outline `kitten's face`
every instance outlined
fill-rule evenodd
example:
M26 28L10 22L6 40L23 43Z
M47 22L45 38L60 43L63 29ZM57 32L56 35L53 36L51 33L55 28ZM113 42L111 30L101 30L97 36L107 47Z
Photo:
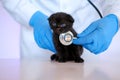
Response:
M59 12L60 13L56 13L50 16L49 19L48 19L52 30L53 30L54 33L59 35L59 34L69 31L70 27L71 29L74 21L74 20L70 15L65 13Z

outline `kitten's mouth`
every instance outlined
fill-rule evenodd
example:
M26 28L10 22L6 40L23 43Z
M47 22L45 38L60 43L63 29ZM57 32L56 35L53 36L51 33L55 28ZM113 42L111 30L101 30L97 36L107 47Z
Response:
M69 32L65 30L60 28L59 29L58 27L55 31L56 34L61 35L59 34L64 33Z

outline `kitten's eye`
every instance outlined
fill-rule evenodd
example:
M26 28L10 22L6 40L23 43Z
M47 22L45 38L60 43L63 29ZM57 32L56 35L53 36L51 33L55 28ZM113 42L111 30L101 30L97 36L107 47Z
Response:
M65 27L66 25L67 24L62 24L61 27Z
M53 26L57 26L56 25L55 21L54 23L52 23Z

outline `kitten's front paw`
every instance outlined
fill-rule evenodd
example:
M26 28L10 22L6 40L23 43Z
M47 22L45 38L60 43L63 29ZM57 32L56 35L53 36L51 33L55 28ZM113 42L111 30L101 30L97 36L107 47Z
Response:
M81 58L76 58L75 61L77 63L83 63L85 61Z
M57 54L53 54L51 57L52 62L53 60L58 61L58 57Z
M66 59L62 58L59 58L57 54L53 54L51 57L51 61L57 61L63 63L61 62L66 62Z

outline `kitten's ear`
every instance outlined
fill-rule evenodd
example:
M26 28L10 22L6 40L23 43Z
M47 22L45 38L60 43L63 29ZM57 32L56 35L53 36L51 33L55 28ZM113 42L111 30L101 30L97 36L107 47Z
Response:
M73 17L71 15L67 15L67 19L71 22L73 23L74 21Z
M48 19L49 24L50 24L52 20L50 16Z
M54 14L51 15L48 17L48 21L52 21L53 17L54 19L53 15Z
M48 21L50 21L50 17L49 16Z

